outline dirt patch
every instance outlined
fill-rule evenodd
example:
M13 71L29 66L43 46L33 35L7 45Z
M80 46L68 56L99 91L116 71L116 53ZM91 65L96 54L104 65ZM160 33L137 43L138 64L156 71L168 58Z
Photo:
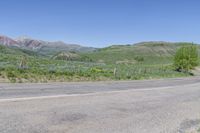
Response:
M193 71L192 69L192 73L196 76L200 76L200 67L196 67Z

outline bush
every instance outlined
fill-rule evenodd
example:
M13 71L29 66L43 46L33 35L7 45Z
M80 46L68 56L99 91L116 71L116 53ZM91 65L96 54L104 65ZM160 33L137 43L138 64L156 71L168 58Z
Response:
M138 56L134 58L135 60L139 62L143 62L144 61L144 57L140 57Z
M188 72L192 69L198 65L198 50L196 45L191 45L189 46L184 46L182 47L178 50L177 51L175 55L174 61L174 65L176 70L182 72Z
M93 73L104 73L104 72L103 68L97 67L93 67L89 70Z

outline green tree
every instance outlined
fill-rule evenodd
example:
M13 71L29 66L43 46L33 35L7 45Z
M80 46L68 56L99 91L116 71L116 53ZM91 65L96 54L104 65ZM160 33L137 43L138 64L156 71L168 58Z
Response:
M188 72L192 69L194 69L194 67L198 66L198 50L196 45L192 45L188 46L184 46L182 47L178 50L177 51L175 55L174 61L174 65L177 71Z

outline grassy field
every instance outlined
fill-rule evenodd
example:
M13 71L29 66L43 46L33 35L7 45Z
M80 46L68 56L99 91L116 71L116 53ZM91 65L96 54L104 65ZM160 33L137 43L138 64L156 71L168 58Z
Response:
M189 74L175 71L173 67L173 56L178 48L185 44L179 43L181 44L159 43L155 43L145 43L134 45L127 45L123 46L119 45L96 50L96 51L88 53L69 53L61 54L55 53L54 56L50 57L48 55L44 55L31 51L23 50L16 48L9 48L4 46L0 46L0 81L7 82L53 82L76 81L88 81L111 80L137 80L144 79L161 78L178 77L189 76ZM25 68L21 69L20 63L25 59ZM75 57L77 58L71 58L71 56Z

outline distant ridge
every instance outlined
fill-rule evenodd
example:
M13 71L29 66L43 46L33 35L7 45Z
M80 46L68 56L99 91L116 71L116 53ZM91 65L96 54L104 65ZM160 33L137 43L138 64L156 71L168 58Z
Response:
M18 42L13 39L6 36L4 36L0 35L0 44L7 46L18 46Z
M71 44L60 41L51 42L47 41L40 40L29 38L31 37L21 37L14 39L11 38L3 35L0 35L0 45L10 46L8 47L15 46L24 49L32 50L36 51L40 53L49 54L53 54L57 52L64 51L74 51L83 52L87 52L95 50L95 48L90 47L86 47L76 44Z

